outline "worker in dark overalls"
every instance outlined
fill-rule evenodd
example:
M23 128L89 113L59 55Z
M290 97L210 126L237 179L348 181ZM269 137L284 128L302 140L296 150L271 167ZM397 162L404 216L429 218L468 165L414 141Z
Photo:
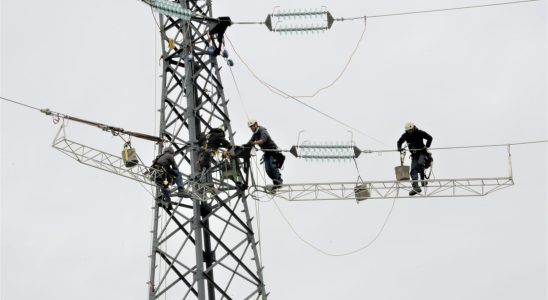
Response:
M410 174L413 189L409 193L410 197L419 193L423 190L419 187L418 178L420 173L421 181L422 179L421 185L426 187L425 175L424 173L425 165L429 156L427 150L431 145L433 138L426 132L417 128L413 122L407 122L404 126L405 132L399 139L397 142L397 148L399 152L403 151L402 144L406 142L410 151L412 160ZM426 140L426 145L424 144L424 140Z

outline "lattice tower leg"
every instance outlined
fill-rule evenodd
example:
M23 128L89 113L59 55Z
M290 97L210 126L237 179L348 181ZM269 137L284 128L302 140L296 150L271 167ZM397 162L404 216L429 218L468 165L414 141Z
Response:
M198 139L212 128L224 125L228 140L235 144L216 57L208 54L207 48L213 44L208 34L208 23L196 20L185 22L170 17L160 16L160 28L162 36L163 65L160 136L170 141L176 151L176 159L188 188L192 193L192 199L173 197L170 205L157 202L154 211L154 218L151 259L149 300L158 299L267 299L258 251L247 202L246 192L242 187L247 185L248 176L241 166L241 161L236 160L236 174L230 179L225 179L223 167L217 160L208 168L200 168L198 163L201 149L197 144ZM211 16L211 1L183 1L184 6L197 14ZM155 195L160 196L161 192L158 188Z

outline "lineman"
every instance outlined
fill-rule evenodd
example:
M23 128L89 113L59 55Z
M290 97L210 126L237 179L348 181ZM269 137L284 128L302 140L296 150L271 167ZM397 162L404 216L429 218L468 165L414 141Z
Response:
M410 197L422 191L418 183L418 174L420 174L422 186L426 186L427 182L423 180L425 176L424 171L426 161L428 158L428 154L426 149L430 147L433 139L429 134L424 131L417 128L413 122L407 122L404 126L405 132L399 139L397 142L397 148L399 152L403 151L402 146L403 142L407 142L408 147L411 153L412 160L410 173L413 188L409 193ZM423 141L423 140L426 140L426 146Z
M174 154L175 152L171 145L164 149L162 154L157 156L153 163L153 166L159 166L163 171L168 178L174 178L177 186L178 190L177 196L182 197L190 197L189 193L184 189L182 176L178 169L177 165L174 158ZM170 201L170 193L168 189L168 185L160 185L163 195L165 201Z
M251 138L247 144L252 146L257 145L264 151L263 160L264 158L265 169L266 173L273 182L274 188L279 188L283 184L283 180L279 169L283 163L283 159L281 154L278 150L277 146L270 136L266 128L259 126L257 120L251 118L248 122L248 126L253 133Z

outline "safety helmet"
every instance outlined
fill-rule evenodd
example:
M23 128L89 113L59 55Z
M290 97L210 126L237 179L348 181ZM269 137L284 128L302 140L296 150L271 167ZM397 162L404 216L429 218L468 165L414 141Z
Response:
M411 130L415 127L415 124L412 122L409 122L405 123L404 127L406 131Z
M251 125L257 124L257 120L255 119L249 119L247 123L248 127L253 126Z

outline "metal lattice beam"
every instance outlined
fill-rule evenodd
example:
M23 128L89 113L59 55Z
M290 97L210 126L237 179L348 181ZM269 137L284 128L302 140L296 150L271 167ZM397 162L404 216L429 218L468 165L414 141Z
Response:
M117 156L82 144L66 138L65 128L62 124L52 143L52 147L83 164L124 177L149 185L155 185L150 179L154 176L157 171L152 170L148 167L140 163L131 168L127 168L124 163L122 157Z
M513 177L495 177L493 178L455 179L436 179L428 180L428 185L422 188L422 192L414 196L409 196L408 193L412 188L411 181L380 181L317 183L285 184L276 191L276 196L291 201L335 200L355 200L360 201L370 199L399 198L442 197L460 197L483 196L513 185ZM272 188L268 186L263 190L259 189L254 192L259 193L266 192Z
M428 186L422 188L423 192L414 196L408 196L411 186L411 181L385 181L353 182L309 183L285 184L276 192L277 196L290 201L339 200L358 200L390 198L454 197L484 196L514 184L512 177L494 177L492 178L455 179L438 179L428 180ZM61 127L53 143L54 148L82 163L108 172L147 184L154 184L150 179L149 168L141 164L129 169L124 166L122 158L84 145L66 138L64 134L64 127ZM369 195L360 197L356 194L357 188ZM216 186L224 186L223 181L218 181ZM255 194L266 191L260 189L255 190ZM272 187L267 186L266 190Z

